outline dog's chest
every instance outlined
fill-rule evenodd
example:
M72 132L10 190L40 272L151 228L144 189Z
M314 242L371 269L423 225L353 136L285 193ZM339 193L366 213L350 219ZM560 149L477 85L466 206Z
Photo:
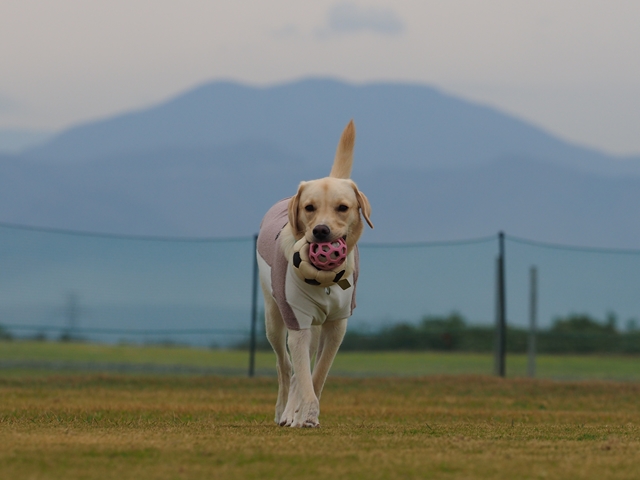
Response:
M300 324L317 325L325 322L348 318L351 314L353 288L343 289L337 285L327 288L311 286L302 281L293 270L294 266L288 265L285 288L287 300L296 315ZM350 275L349 280L353 284L353 279Z

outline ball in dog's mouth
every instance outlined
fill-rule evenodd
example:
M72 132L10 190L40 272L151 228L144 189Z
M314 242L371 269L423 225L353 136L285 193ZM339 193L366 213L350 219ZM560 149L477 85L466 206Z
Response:
M309 259L314 266L320 270L331 270L341 265L345 260L347 256L347 246L344 238L339 238L331 242L311 243L309 249Z

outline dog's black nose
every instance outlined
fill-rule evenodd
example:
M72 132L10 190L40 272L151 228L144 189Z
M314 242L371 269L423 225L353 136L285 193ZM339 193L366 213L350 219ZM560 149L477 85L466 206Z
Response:
M329 236L331 232L330 228L326 225L322 224L318 225L313 228L313 234L316 239L320 242L322 242L326 240Z

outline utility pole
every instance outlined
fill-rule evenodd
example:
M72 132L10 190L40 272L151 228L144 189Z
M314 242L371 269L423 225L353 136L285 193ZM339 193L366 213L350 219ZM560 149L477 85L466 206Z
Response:
M501 377L506 377L506 292L505 263L505 235L501 231L498 236L499 244L499 254L497 259L496 278L496 334L495 357L495 374Z
M528 375L530 378L534 378L536 374L536 350L537 320L537 302L538 298L537 275L537 268L533 265L530 269L530 287L529 320L528 357Z
M75 292L71 292L67 294L67 299L65 311L67 319L67 329L66 333L63 333L63 338L69 341L77 338L76 332L78 327L79 321L80 312L78 296Z

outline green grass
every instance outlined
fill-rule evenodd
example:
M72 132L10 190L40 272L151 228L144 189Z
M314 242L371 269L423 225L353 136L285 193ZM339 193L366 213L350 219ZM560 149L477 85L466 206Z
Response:
M640 385L627 382L561 382L545 380L511 379L503 380L485 376L438 376L391 378L330 378L321 401L321 429L302 430L277 427L272 420L276 389L274 378L247 379L238 377L79 374L18 377L0 375L0 478L131 479L345 478L365 480L407 478L456 479L637 479L640 455Z
M200 373L222 373L242 375L248 370L248 352L236 350L216 350L200 348L124 345L106 345L102 344L14 341L0 343L0 362L55 363L63 370L86 370L88 365L97 370L102 366L121 365L163 367L181 366L204 370ZM336 358L332 371L334 376L403 376L473 374L491 375L493 371L493 357L487 354L414 352L340 352ZM537 360L537 376L541 378L562 379L592 379L640 381L640 356L574 355L540 355ZM263 351L256 354L256 370L259 375L275 376L275 358L273 352ZM526 355L508 355L507 360L507 376L512 377L526 377ZM35 368L21 368L21 373Z
M18 341L0 342L0 360L31 361L115 363L166 365L178 365L198 367L215 367L246 368L248 364L248 353L237 350L218 350L175 346L107 345L109 344ZM260 355L260 360L264 359L269 355ZM261 367L268 368L260 362Z

